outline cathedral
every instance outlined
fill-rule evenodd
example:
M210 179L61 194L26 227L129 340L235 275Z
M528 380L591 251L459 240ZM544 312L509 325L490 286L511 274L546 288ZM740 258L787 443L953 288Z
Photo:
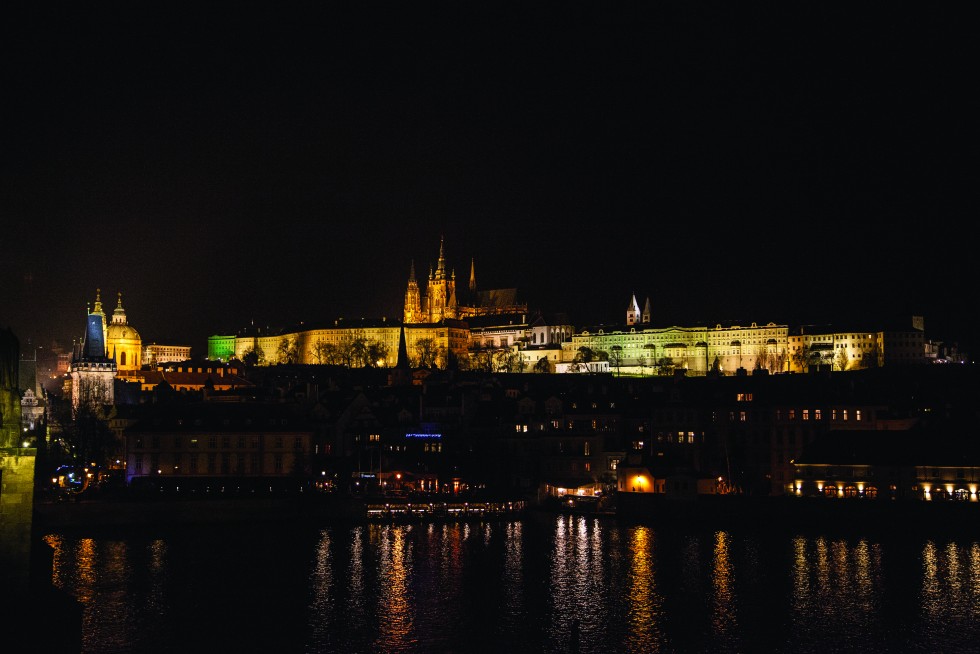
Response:
M440 239L439 254L435 268L430 267L425 293L422 295L412 261L405 298L403 320L405 324L439 323L447 319L465 320L472 317L527 313L527 304L517 302L517 289L478 290L476 285L475 262L471 260L469 283L466 288L457 291L455 270L447 273L444 252L444 241Z

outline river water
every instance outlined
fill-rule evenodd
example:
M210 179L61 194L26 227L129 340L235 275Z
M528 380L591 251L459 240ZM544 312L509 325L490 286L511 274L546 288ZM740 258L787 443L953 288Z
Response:
M790 530L719 530L623 523L607 517L542 514L511 521L415 524L217 525L90 534L50 532L43 539L53 550L52 582L82 605L82 652L331 652L906 652L976 652L980 638L980 545L975 536L798 532Z

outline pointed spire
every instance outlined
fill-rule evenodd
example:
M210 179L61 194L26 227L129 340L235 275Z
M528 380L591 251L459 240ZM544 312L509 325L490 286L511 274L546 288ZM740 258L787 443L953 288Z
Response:
M112 321L113 324L126 324L126 316L125 311L122 305L121 296L121 292L119 292L117 306L113 312Z
M396 368L404 369L409 367L409 361L407 351L407 345L404 326L402 326L400 330L399 342L397 355Z
M642 317L642 323L651 323L652 313L651 302L649 296L646 299Z
M410 270L410 274L409 281L412 282L416 282L416 279L414 263L414 258L411 262Z
M633 325L640 321L640 310L634 293L631 298L630 304L627 309L626 316L626 325Z
M475 266L475 258L471 258L471 268L469 284L469 291L476 291Z
M444 246L444 241L443 237L440 237L440 247L436 273L437 273L437 278L442 279L445 277L445 269Z
M93 314L103 314L103 310L101 302L100 294L100 290L101 289L97 288L96 298L95 300Z

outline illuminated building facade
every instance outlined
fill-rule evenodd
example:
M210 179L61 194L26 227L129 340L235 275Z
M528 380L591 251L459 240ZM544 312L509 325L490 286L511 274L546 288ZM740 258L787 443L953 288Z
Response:
M578 332L562 345L564 352L563 361L571 362L584 348L609 362L609 368L622 374L626 373L650 375L668 365L673 369L703 375L713 370L721 374L734 374L738 369L749 370L763 368L773 373L785 371L789 326L770 323L761 326L753 322L750 326L680 327L655 327L641 323L625 326L610 326L587 327Z
M117 368L117 374L124 377L133 371L138 371L142 364L142 340L137 330L129 324L122 304L121 293L119 293L117 304L110 321L105 327L107 353L115 359ZM96 304L97 312L101 313L101 304L97 296Z
M186 361L191 358L191 350L190 346L185 346L163 345L153 343L146 346L143 351L143 361L152 368L164 364Z
M481 291L476 288L475 261L471 261L468 288L457 292L455 270L447 273L443 241L440 240L439 254L435 268L431 267L424 296L416 280L414 260L411 265L405 298L403 320L406 325L421 323L438 323L445 319L466 319L479 316L527 314L527 304L517 302L517 290L513 288Z

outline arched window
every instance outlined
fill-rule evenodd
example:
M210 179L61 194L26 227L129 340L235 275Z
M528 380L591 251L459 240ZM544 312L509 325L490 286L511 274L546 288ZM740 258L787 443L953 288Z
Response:
M954 491L954 499L958 501L969 501L970 497L970 490L963 488L959 488Z
M834 485L826 485L823 490L824 496L832 498L837 497L838 493L838 488Z
M858 497L858 491L856 487L852 485L847 485L844 489L844 498L854 498Z
M878 489L874 486L867 486L864 491L864 496L869 499L876 499L878 496Z
M126 365L126 353L124 350L121 354L120 359L120 365Z

